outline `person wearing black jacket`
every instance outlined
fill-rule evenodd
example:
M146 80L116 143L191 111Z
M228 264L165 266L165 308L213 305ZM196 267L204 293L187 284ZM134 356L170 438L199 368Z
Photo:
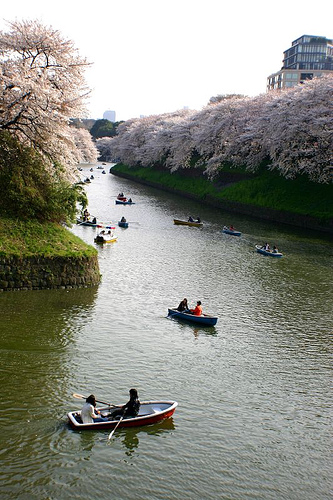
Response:
M109 418L109 419L113 419L118 416L126 417L135 417L138 415L140 407L140 402L138 398L138 394L137 390L132 388L129 392L130 396L130 400L122 407L112 412Z
M188 303L186 298L184 298L180 303L178 306L177 310L180 312L187 312L189 311L188 307Z

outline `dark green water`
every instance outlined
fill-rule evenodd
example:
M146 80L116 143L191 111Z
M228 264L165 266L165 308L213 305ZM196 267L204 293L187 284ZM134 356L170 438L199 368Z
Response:
M99 248L99 261L103 279L98 287L90 289L2 293L0 297L1 329L1 498L16 499L66 499L92 497L134 500L142 499L199 500L203 499L260 500L329 500L332 462L330 454L332 337L333 261L332 239L327 236L225 213L94 170L95 179L87 188L90 212L105 222L118 221L123 214L131 223L127 231L117 228L118 242ZM131 386L138 388L141 399L174 399L180 403L172 419L150 427L116 431L113 442L107 443L108 431L78 433L68 429L66 412L81 408L81 402L72 398L72 393L95 394L100 399L117 403L125 402ZM200 298L205 312L211 312L220 317L216 327L204 329L166 318L168 307L176 305L185 295L192 306ZM285 256L277 260L257 254L253 246L266 241L278 246ZM189 214L202 216L204 229L173 226L173 218L186 218ZM95 229L75 226L72 231L94 246ZM221 234L222 225L233 223L242 233L241 239ZM137 203L132 206L115 206L115 197L121 190Z

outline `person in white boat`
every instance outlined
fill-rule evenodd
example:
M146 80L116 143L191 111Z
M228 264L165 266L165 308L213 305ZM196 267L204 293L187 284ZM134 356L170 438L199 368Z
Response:
M86 400L81 410L81 415L82 423L87 424L85 423L90 423L107 421L109 419L101 417L100 416L100 412L95 409L96 405L96 400L94 395L90 395Z

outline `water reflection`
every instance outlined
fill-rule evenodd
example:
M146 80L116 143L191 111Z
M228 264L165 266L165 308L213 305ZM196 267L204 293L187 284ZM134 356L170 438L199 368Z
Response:
M180 318L178 319L167 316L167 319L176 323L176 324L179 323L179 329L182 333L188 331L192 330L193 335L196 339L198 338L200 334L212 336L216 336L218 333L218 331L215 326L200 326L192 324L189 322Z
M125 452L128 457L132 457L134 453L139 447L139 435L158 436L169 432L175 429L175 425L172 417L167 419L166 419L159 423L152 425L126 429L122 428L119 432L121 441L126 448L126 452Z
M18 435L24 441L29 433L15 433L15 425L27 426L32 434L38 422L59 415L59 402L67 399L68 385L72 375L72 351L79 331L90 317L97 295L97 287L67 290L49 290L22 292L6 292L0 296L1 329L0 334L1 355L3 366L0 376L3 406L0 413L3 424L7 426L7 440L14 445ZM12 419L12 412L15 412L15 424Z
M153 500L157 498L179 499L254 498L261 500L288 496L288 500L298 500L300 490L303 499L328 498L329 456L329 376L331 372L332 292L332 250L325 235L312 235L310 240L307 232L222 212L197 203L97 171L93 182L87 186L89 210L103 220L119 220L122 216L140 223L118 232L117 244L98 249L102 281L95 289L13 292L0 295L2 373L2 422L7 432L2 434L2 473L10 499L25 498L56 498L60 500L98 495L99 499L120 498ZM172 418L152 426L117 430L111 446L107 446L108 432L74 432L65 424L66 412L81 405L72 401L71 393L100 394L102 400L126 403L128 388L137 386L141 399L176 399L183 409L175 414L176 433ZM185 293L191 303L201 299L205 311L220 317L216 327L203 327L165 318L167 307L178 303ZM262 258L254 251L254 245L264 240L276 242L286 255L279 261ZM202 231L184 229L173 225L173 217L184 218L190 213L199 214L205 224ZM221 231L222 223L233 224L243 232L240 240L225 238ZM112 197L122 190L138 202L131 207L116 206ZM90 227L73 226L73 232L92 245L95 231ZM128 482L128 465L136 465L136 482ZM205 423L204 441L201 427L196 426L198 421Z

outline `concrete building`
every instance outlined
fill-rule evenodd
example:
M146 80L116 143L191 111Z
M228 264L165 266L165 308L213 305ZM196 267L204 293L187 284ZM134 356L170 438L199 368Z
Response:
M272 74L267 78L267 91L278 89L283 89L292 87L309 79L333 72L333 40L320 36L304 35L293 41L291 47L283 52L283 65L280 71Z
M103 113L103 119L106 119L114 123L116 120L116 112L112 110L108 110Z

